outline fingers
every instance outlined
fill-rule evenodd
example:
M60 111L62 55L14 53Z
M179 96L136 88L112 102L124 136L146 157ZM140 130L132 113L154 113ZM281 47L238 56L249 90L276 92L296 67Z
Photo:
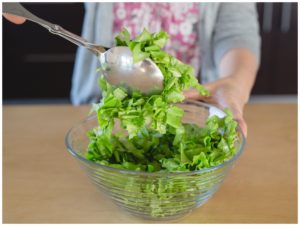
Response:
M184 92L185 97L189 99L197 100L206 102L210 104L212 104L222 109L227 108L227 107L232 111L234 118L238 123L245 137L247 136L247 125L244 119L243 118L243 105L239 100L237 96L233 92L230 86L224 86L224 84L228 84L229 83L225 83L225 79L221 79L216 81L204 84L205 88L210 92L211 96L201 96L197 90L193 89Z
M236 109L238 108L234 107L232 108L231 109L231 110L233 114L234 119L238 122L239 126L240 127L242 132L245 137L247 137L247 125L243 117L242 111Z
M247 125L244 119L237 119L237 121L241 129L244 136L247 137Z
M9 14L5 13L2 15L8 20L13 23L18 24L23 24L26 20L25 18Z

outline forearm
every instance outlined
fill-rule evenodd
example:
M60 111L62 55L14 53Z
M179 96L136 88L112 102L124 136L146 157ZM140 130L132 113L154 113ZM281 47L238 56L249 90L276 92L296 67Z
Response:
M229 51L225 54L221 60L219 67L219 73L221 78L228 77L232 78L232 82L236 83L239 88L241 96L244 100L245 104L247 102L250 95L251 90L254 84L257 72L258 66L256 57L248 49L242 48L237 48Z

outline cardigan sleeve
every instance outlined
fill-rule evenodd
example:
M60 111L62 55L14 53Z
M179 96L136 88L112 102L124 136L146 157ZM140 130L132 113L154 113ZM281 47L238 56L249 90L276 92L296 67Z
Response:
M213 41L213 56L216 67L218 67L222 58L226 52L234 48L245 48L252 52L256 57L258 65L260 61L260 40L258 18L255 3L221 3L218 12L215 26L214 30Z

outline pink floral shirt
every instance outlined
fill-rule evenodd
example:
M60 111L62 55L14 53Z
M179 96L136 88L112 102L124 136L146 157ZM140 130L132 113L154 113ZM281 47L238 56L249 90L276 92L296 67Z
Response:
M166 43L165 51L181 60L185 63L190 64L194 67L196 75L198 73L200 65L200 52L198 42L198 32L199 12L198 3L129 3L120 2L114 3L113 10L114 15L113 32L115 37L124 26L128 29L132 36L135 37L146 27L150 32L157 32L161 30L166 31L170 36L170 40Z

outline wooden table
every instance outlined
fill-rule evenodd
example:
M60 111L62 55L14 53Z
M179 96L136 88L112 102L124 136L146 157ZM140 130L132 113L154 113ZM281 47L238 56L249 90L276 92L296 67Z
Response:
M115 205L94 187L73 157L67 151L64 144L64 138L67 131L72 125L81 120L88 114L90 106L74 107L65 105L25 106L3 106L3 223L148 223L150 222L129 215ZM251 104L246 107L245 115L249 128L248 139L245 151L218 192L205 204L187 216L173 222L180 223L297 223L297 104Z

